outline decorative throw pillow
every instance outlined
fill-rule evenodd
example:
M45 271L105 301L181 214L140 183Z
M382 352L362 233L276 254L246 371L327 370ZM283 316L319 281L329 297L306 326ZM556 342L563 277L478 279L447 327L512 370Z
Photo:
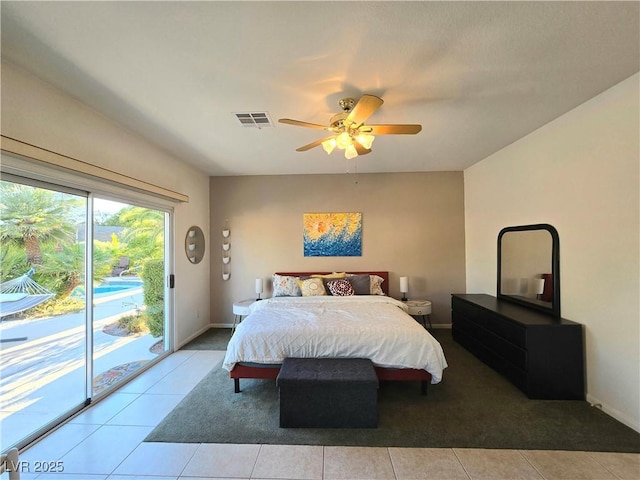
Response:
M385 280L381 277L376 275L370 275L370 293L373 295L385 295L381 287L381 286L384 281Z
M346 274L345 272L334 272L330 274L314 274L310 276L312 277L316 277L328 279L333 278L344 278Z
M331 295L338 296L351 296L355 294L355 292L351 284L348 280L344 279L333 279L326 282Z
M273 297L292 296L301 296L302 294L300 288L298 284L298 277L292 276L283 276L275 274L273 276Z
M323 279L314 277L302 280L298 279L298 284L300 288L303 297L308 296L320 296L327 295L323 283Z
M347 277L347 279L351 284L353 288L356 295L371 295L371 288L370 275L362 275L354 274Z

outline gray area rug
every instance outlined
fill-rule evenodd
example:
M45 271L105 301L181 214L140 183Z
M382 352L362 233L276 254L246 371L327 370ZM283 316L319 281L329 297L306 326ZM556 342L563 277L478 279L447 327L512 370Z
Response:
M231 328L211 328L181 348L184 350L225 350L231 337Z
M165 442L209 443L282 444L458 448L484 448L640 452L640 434L583 401L559 401L529 400L523 393L452 340L449 330L436 330L435 335L443 346L449 365L440 384L430 386L427 397L421 395L418 382L385 382L380 385L378 400L378 429L279 429L279 411L278 390L273 380L241 380L241 393L233 394L233 382L221 367L214 368L174 410L149 435L144 441Z

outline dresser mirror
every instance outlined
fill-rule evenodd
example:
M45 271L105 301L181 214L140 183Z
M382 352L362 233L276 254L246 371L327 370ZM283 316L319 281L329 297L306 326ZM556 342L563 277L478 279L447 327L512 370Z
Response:
M548 224L536 224L519 226L507 227L501 230L498 236L497 287L497 294L498 298L549 313L560 318L559 246L559 237L555 228Z

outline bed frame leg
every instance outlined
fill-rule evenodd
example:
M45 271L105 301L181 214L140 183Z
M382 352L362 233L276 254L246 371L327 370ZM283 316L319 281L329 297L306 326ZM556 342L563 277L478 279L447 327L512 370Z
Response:
M240 393L240 385L239 378L234 378L234 393Z
M423 380L422 382L421 380L421 394L425 396L427 395L428 381Z

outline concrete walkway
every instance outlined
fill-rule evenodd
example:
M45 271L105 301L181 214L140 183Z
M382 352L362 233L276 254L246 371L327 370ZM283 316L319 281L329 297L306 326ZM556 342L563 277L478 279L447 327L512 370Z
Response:
M84 312L51 317L0 322L0 339L27 339L16 341L7 341L0 343L0 450L4 450L66 412L84 403L87 396L85 363L87 344ZM142 289L136 288L94 298L93 353L93 378L113 368L130 362L149 361L158 356L149 350L159 339L149 335L120 337L106 334L102 331L104 326L114 322L123 315L135 314L137 306L143 306Z

